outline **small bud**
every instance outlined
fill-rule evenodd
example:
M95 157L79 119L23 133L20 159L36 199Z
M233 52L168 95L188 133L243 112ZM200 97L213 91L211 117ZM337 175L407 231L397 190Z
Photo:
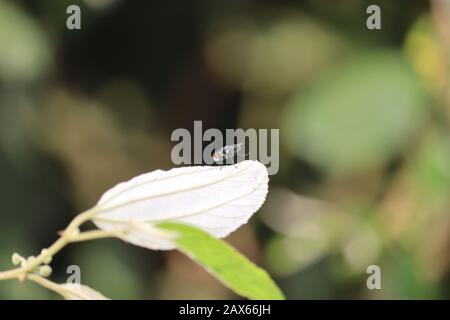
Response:
M29 256L27 259L27 263L31 263L37 258L34 256Z
M44 259L43 263L48 265L49 264L50 264L52 260L52 256L50 255L49 255ZM46 255L48 254L48 250L47 249L43 249L41 252L42 255Z
M24 259L21 255L15 252L12 256L11 261L12 259L12 263L16 266L20 265Z
M47 277L51 275L52 271L52 268L50 266L46 265L42 266L40 266L38 270L39 275L44 276L42 277Z
M26 265L32 264L36 259L36 257L34 256L30 256L25 260L24 258L24 262L23 260L21 264L22 267ZM32 269L35 270L35 268Z

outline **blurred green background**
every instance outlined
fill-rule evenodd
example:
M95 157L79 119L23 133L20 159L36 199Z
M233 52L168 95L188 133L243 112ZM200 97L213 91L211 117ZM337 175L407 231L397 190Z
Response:
M172 168L170 133L177 128L193 129L193 120L203 120L203 128L280 128L280 172L271 178L268 199L252 220L226 239L252 260L269 271L289 299L331 298L382 299L429 299L450 298L450 1L363 1L359 0L255 1L176 1L72 0L8 1L0 0L0 270L11 268L10 255L15 251L28 256L51 244L75 214L94 205L101 194L116 183L147 171ZM69 264L80 265L82 282L114 299L237 298L234 294L183 255L175 251L157 252L135 247L113 239L71 245L54 258L52 280L65 281ZM0 299L58 299L56 295L31 283L0 282ZM71 4L80 5L82 29L71 31L66 28L66 7ZM378 4L381 10L382 31L366 29L367 5ZM366 268L372 264L381 266L382 290L368 290Z

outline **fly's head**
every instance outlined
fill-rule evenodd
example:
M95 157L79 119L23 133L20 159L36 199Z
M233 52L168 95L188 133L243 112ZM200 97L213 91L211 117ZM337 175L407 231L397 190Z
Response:
M215 162L219 162L221 157L219 152L217 151L215 151L212 156L212 157Z

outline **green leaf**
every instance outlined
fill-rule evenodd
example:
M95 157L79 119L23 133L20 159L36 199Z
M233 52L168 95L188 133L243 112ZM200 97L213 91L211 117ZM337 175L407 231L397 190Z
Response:
M164 223L159 225L162 228L177 232L178 234L177 242L179 250L187 255L202 266L229 288L239 295L252 299L284 299L284 295L265 270L261 269L250 261L235 249L223 241L213 237L205 232L196 228L187 225L174 223Z

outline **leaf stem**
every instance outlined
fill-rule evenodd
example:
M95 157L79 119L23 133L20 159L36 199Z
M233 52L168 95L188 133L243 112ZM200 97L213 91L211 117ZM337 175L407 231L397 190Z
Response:
M105 238L112 237L116 237L120 236L123 232L123 228L118 228L111 230L107 231L101 230L95 230L83 232L72 237L70 242L78 242L91 240Z

